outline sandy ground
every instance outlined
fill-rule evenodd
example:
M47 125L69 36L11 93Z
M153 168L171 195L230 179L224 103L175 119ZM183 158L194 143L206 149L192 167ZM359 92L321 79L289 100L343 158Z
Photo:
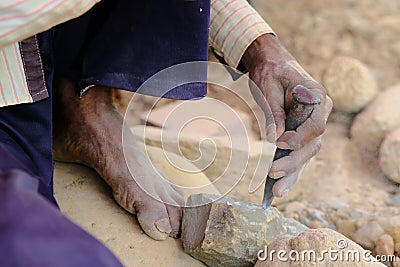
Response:
M114 201L109 188L95 172L83 166L75 164L60 163L56 163L55 168L55 195L62 211L66 216L100 240L115 253L125 266L204 266L203 264L183 252L181 241L170 238L162 242L153 240L143 233L135 217L129 214L124 210Z

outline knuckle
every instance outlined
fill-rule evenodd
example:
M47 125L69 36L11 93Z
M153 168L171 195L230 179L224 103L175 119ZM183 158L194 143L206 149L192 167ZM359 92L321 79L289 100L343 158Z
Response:
M322 144L322 143L319 139L314 145L311 152L311 157L313 157L318 154L321 148Z
M320 136L321 135L325 132L326 126L326 125L325 121L323 117L322 118L318 117L318 119L314 120L313 121L311 125L311 131L314 135L314 137Z

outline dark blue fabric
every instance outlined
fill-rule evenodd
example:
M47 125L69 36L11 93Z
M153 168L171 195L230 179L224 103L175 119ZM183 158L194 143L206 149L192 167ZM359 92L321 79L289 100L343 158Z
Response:
M52 99L51 101L53 75L52 60L51 31L48 31L38 36L39 45L45 73L46 81L50 97L34 104L22 104L0 108L0 142L20 163L24 170L40 179L40 192L49 197L53 202L53 176L52 141ZM0 157L0 161L5 161L3 165L8 162L4 157Z
M176 64L192 61L208 61L208 50L209 0L186 1L182 0L158 1L103 0L85 15L74 20L56 27L56 66L60 71L60 76L67 76L76 80L80 86L81 90L90 85L100 85L132 91L136 91L143 82L159 71ZM178 99L192 99L206 96L206 83L193 83L174 88L165 95L157 95L157 92L165 92L164 88L142 93ZM199 68L199 74L206 80L207 68Z

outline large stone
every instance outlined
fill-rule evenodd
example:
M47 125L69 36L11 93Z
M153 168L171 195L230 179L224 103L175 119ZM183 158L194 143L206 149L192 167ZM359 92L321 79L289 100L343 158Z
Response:
M158 147L147 146L146 151L148 154L151 161L155 166L159 170L164 173L167 179L181 189L184 195L185 200L191 194L205 193L214 194L219 194L219 192L212 184L210 180L191 163L191 162L184 158L171 152L165 151ZM181 167L179 169L173 164L177 164ZM191 171L184 171L189 170Z
M400 127L387 135L384 139L380 147L379 152L379 163L382 170L391 180L395 182L400 183Z
M277 209L273 207L264 210L261 206L241 201L228 197L222 197L215 195L196 194L189 197L187 205L192 207L185 208L183 213L182 232L183 245L186 252L210 266L253 266L257 259L257 254L265 245L269 245L277 236L284 234L296 235L306 230L307 227L294 220L283 217Z
M357 112L367 105L376 95L378 91L377 85L375 79L367 67L361 62L353 58L340 56L334 59L327 67L323 75L323 83L326 88L328 95L332 98L335 110L346 112Z
M213 186L223 195L227 194L251 202L261 202L263 185L275 152L275 145L267 142L250 140L244 136L217 137L213 135L205 139L203 135L189 134L178 134L177 132L148 126L136 126L131 129L139 142L144 143L148 146L153 146L158 147L167 152L171 152L189 160L191 164L195 166L196 170L200 170L213 182ZM170 157L169 160L178 167L183 167L177 162L172 162ZM193 171L189 169L186 171Z
M336 267L345 266L349 267L374 266L386 266L380 263L373 262L375 259L371 256L369 261L364 260L364 255L371 255L357 244L336 231L326 228L319 229L310 229L302 233L295 237L286 235L276 239L266 248L261 258L255 266L258 267L301 267L305 266L326 267ZM336 251L335 253L329 254L329 251Z
M368 107L356 116L352 124L350 132L352 139L362 152L368 153L373 155L377 155L378 149L382 141L387 134L400 126L400 85L396 85L380 93L368 106Z

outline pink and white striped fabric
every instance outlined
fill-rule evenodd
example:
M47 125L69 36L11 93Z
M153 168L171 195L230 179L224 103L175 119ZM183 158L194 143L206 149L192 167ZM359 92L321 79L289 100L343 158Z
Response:
M229 65L236 68L248 46L257 38L262 35L268 33L274 34L273 30L270 27L257 12L249 5L247 1L241 0L213 0L211 3L211 15L209 41L210 44L218 55L224 58Z

